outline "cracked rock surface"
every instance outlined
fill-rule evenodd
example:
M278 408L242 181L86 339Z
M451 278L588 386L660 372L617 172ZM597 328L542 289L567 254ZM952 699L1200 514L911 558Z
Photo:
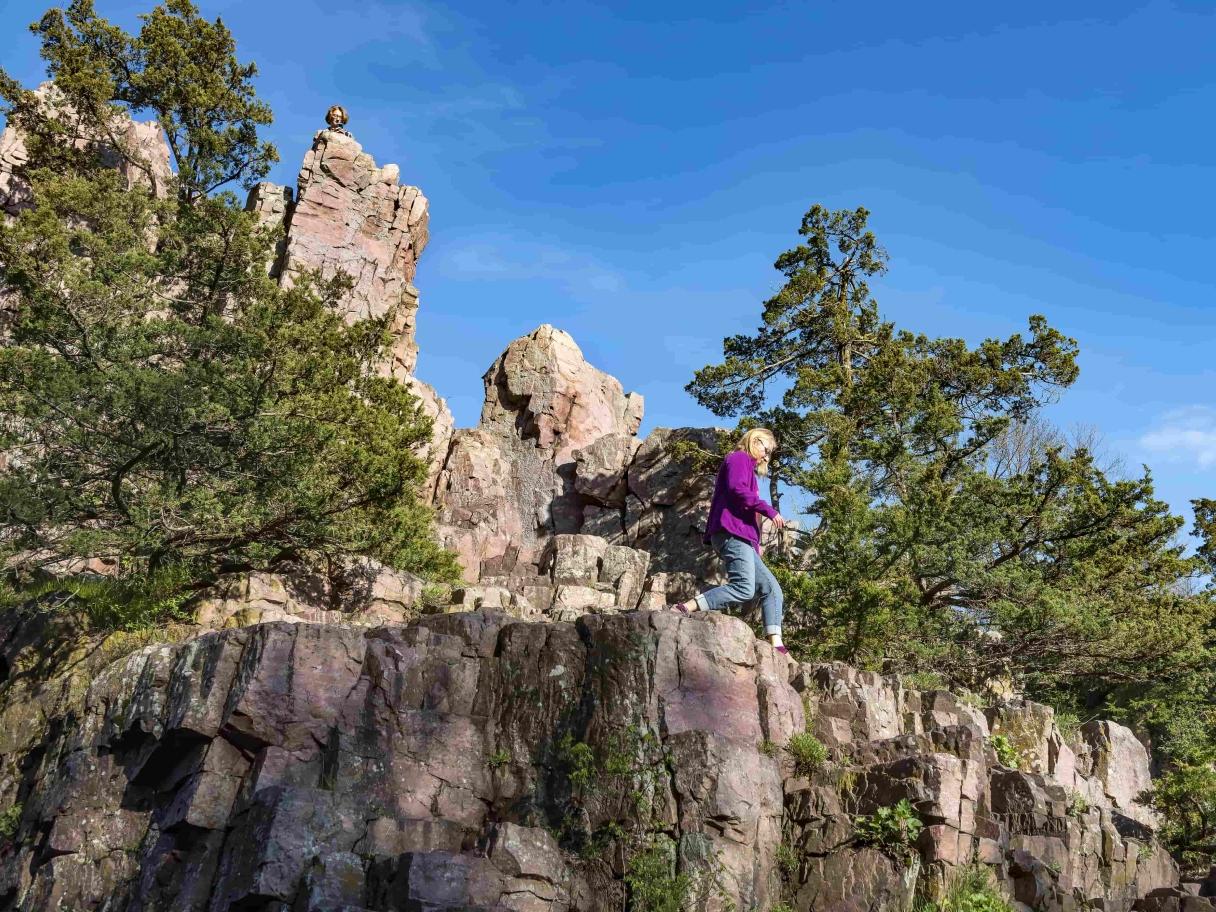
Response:
M767 909L781 901L798 910L905 909L918 878L922 885L975 858L990 866L1024 910L1165 908L1178 873L1106 771L1141 761L1136 753L1116 757L1121 737L1090 738L1089 774L1014 770L1000 766L988 741L988 717L944 692L921 692L844 665L798 665L755 639L747 625L730 617L643 610L581 617L573 623L529 622L488 610L428 616L412 624L376 627L272 622L195 635L183 643L148 646L96 668L82 688L20 688L35 638L6 627L4 697L40 706L35 736L9 744L4 791L23 808L14 836L0 851L0 908L19 910L441 910L620 909L627 896L626 870L640 843L616 837L634 831L669 847L671 864L691 877L687 902L699 909ZM859 841L855 820L906 797L926 826L907 856ZM797 770L784 745L808 728L828 748L829 760L815 771ZM1079 777L1091 785L1095 803L1078 813L1068 803ZM1031 703L1020 711L1040 717L1051 710ZM1058 738L1053 723L1037 729Z

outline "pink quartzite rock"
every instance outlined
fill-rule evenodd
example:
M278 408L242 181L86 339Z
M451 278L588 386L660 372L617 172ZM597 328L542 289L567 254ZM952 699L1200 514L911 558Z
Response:
M394 344L391 363L384 368L395 377L411 374L416 362L415 322L419 296L412 284L418 259L428 240L427 200L418 188L399 185L397 165L378 166L351 136L327 130L319 132L300 170L296 202L291 211L283 260L279 269L282 284L290 285L305 271L318 269L325 278L344 271L353 281L353 287L342 303L344 317L353 320L392 313Z
M473 429L456 431L437 484L435 502L439 512L441 542L459 554L468 580L473 583L483 576L536 575L544 548L553 534L578 532L583 522L584 496L575 489L576 455L604 438L630 439L635 435L642 417L642 397L625 393L617 380L590 365L569 335L546 325L511 343L484 376L485 399L479 424ZM614 470L623 476L623 464Z
M181 644L152 646L100 665L68 689L31 690L24 681L39 649L35 610L0 618L0 657L13 675L0 685L6 721L16 727L0 767L0 798L23 804L11 841L0 852L0 892L14 911L61 908L189 912L455 909L607 911L627 906L626 865L645 844L690 880L690 910L767 909L782 900L801 912L906 908L914 887L932 891L960 867L984 863L1016 908L1053 911L1185 908L1176 868L1151 832L1100 791L1106 804L1078 805L1073 789L1046 774L995 764L983 713L945 691L917 691L899 679L836 665L796 666L731 617L655 611L583 615L573 623L527 623L488 611L428 616L413 624L368 629L336 624L268 623L204 634ZM1134 746L1103 724L1088 730L1073 781L1141 762ZM915 843L904 848L867 845L858 821L907 799L924 827ZM562 547L561 574L602 570L611 548L571 535ZM1045 707L1010 703L991 713L1006 731L1042 731ZM828 761L808 767L788 748L808 726L828 744ZM639 827L652 834L640 843L614 839ZM33 706L22 716L8 701Z
M570 851L609 824L671 827L687 873L718 878L715 896L705 908L766 908L777 899L776 861L783 803L781 764L759 750L762 740L783 744L804 725L798 695L789 687L790 665L735 619L644 612L580 620L579 625L529 624L486 613L434 616L412 626L362 630L334 625L270 623L204 635L190 643L139 650L98 674L79 704L79 715L47 730L46 753L25 766L23 819L0 868L0 887L13 909L88 908L225 912L255 908L328 909L616 909L624 886L614 849ZM598 781L592 789L572 778L570 744L587 744ZM614 772L623 761L637 772Z

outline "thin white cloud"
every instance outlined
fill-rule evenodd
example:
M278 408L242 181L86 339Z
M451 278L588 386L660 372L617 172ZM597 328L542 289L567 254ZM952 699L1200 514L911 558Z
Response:
M1170 411L1161 416L1156 426L1141 436L1139 442L1146 449L1159 454L1168 460L1193 462L1203 469L1216 467L1216 408L1202 405L1195 405Z

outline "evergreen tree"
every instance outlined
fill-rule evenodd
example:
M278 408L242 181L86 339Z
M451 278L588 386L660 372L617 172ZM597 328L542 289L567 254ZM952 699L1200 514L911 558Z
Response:
M1012 435L1029 426L1042 406L1076 379L1076 344L1033 315L1027 333L971 346L959 338L933 338L903 330L883 318L867 282L886 269L887 256L867 227L866 210L831 212L817 205L806 213L799 232L804 241L775 261L786 282L764 305L756 332L725 339L723 362L698 371L688 390L703 404L721 416L781 415L779 434L783 479L807 501L810 530L792 566L783 572L791 637L812 654L867 664L946 671L961 683L981 685L1011 671L1042 686L1064 679L1144 680L1175 660L1206 621L1208 606L1188 597L1183 584L1196 570L1175 539L1181 523L1153 493L1151 478L1111 479L1086 447L1026 446L1018 459L1000 458Z
M221 22L205 23L187 0L168 0L147 15L137 37L98 18L88 0L77 0L66 11L52 10L34 27L58 91L49 105L3 75L0 87L9 120L28 138L30 158L20 174L32 187L34 205L0 227L0 292L11 314L7 343L0 350L0 443L9 463L0 476L0 535L9 567L30 572L95 557L114 558L125 576L148 575L170 566L191 582L231 569L272 567L287 561L325 570L348 555L370 555L398 568L442 578L454 574L454 559L432 542L430 512L418 498L426 467L415 453L432 429L413 396L400 384L375 372L387 352L392 314L347 325L334 309L350 280L309 278L287 291L266 276L275 233L261 227L224 185L257 181L277 156L256 132L271 116L252 88L253 66L237 62L232 37ZM152 110L164 129L179 169L171 187L158 187L148 166L121 139L123 117ZM117 162L149 177L128 183L115 168Z

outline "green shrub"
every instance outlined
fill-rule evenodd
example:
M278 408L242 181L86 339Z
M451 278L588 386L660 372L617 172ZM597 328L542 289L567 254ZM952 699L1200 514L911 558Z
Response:
M833 770L833 783L838 796L842 799L849 797L855 789L859 776L858 768L845 764L836 764Z
M778 848L776 856L776 861L779 869L785 877L791 877L796 872L798 864L798 858L796 850L788 844L783 842Z
M796 733L791 737L786 747L794 762L795 770L798 775L809 776L821 768L827 759L827 749L814 734L807 732Z
M1068 815L1076 817L1082 816L1090 810L1090 804L1083 794L1077 791L1070 792L1069 804L1067 810Z
M1013 912L1012 905L1000 894L993 881L990 872L981 865L974 865L951 875L948 879L943 894L938 900L921 903L917 908L917 912Z
M1198 874L1205 870L1212 862L1212 846L1216 839L1216 769L1207 757L1191 762L1176 762L1140 797L1162 816L1162 825L1158 832L1159 838L1180 862L1186 872Z
M492 770L496 770L506 766L510 763L511 757L510 753L504 748L500 748L491 755L488 760L488 764Z
M1062 739L1066 742L1072 742L1075 738L1082 724L1080 717L1076 713L1069 711L1057 711L1055 718L1055 725Z
M669 837L660 834L650 837L642 847L633 853L629 859L624 879L629 889L629 909L633 912L680 912L684 907L692 886L692 881L688 873L675 873L675 846Z
M1000 734L990 736L989 741L995 752L999 763L1003 766L1019 771L1024 763L1020 752L1014 745L1007 736Z
M0 813L0 840L8 840L12 838L15 833L20 822L23 806L19 803L11 806L4 811Z
M15 588L7 584L0 596L0 605L13 606L37 600L64 610L77 612L85 619L90 630L99 633L144 631L174 623L188 623L193 619L184 606L195 593L191 586L192 570L176 565L171 565L149 575L134 574L115 578L89 574L72 577L47 579Z
M896 805L879 808L873 815L862 815L855 818L856 840L859 844L873 846L898 857L909 858L914 852L914 845L924 827L908 799L901 799Z
M937 672L927 671L914 671L900 675L901 682L909 689L924 691L942 690L947 689L947 683L943 675Z
M421 605L424 612L429 614L440 613L451 604L453 588L451 584L443 582L429 582L423 585L420 597Z

